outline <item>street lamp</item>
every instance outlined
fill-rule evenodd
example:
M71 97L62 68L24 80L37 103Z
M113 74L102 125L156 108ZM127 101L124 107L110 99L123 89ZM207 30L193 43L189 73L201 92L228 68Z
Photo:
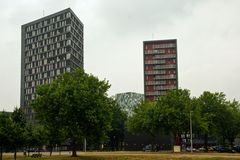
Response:
M192 112L194 111L190 111L190 142L191 146L190 150L191 148L191 154L193 151L193 147L192 134Z

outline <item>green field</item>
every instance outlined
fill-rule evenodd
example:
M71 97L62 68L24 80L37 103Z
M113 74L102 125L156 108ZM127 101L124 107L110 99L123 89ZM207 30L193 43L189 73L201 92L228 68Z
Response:
M149 153L139 152L88 152L84 153L82 152L78 153L79 157L74 157L74 158L70 156L69 152L64 152L66 153L62 153L62 155L56 155L59 153L56 153L52 156L51 157L46 153L45 152L41 158L35 158L25 157L21 155L23 154L18 153L17 159L20 160L227 160L238 159L240 160L240 154L210 153L192 153L194 154L188 153L181 153L177 154L171 153L155 153L147 152ZM13 155L7 154L9 155L4 155L3 160L11 160L13 159Z

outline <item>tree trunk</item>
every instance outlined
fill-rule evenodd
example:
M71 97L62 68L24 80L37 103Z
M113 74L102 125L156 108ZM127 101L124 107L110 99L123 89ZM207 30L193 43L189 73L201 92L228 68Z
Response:
M83 143L83 152L86 152L86 144L87 146L86 138L84 138Z
M0 152L1 156L0 154L0 160L2 160L3 155L2 150L2 149L3 148L1 144L1 152L0 150L1 154Z
M15 147L14 152L14 160L16 160L17 156L17 149Z
M77 157L76 149L73 149L72 152L72 157Z
M114 135L111 139L111 151L115 151L115 137Z
M232 149L233 147L233 141L230 141L230 145Z
M204 144L205 152L208 152L208 134L204 134Z
M28 151L28 158L30 154L30 149L29 147L27 153Z
M232 149L233 147L233 145L234 139L231 138L229 139L230 143Z
M223 146L226 146L225 141L225 137L223 135L223 141L222 142Z
M59 146L59 155L61 155L61 148Z
M116 151L119 151L119 139L117 137L116 142Z
M50 145L50 156L52 156L53 147L54 146Z
M151 151L154 151L154 147L155 137L154 135L151 135Z
M72 145L72 157L77 157L76 147L76 143L75 140L73 140Z

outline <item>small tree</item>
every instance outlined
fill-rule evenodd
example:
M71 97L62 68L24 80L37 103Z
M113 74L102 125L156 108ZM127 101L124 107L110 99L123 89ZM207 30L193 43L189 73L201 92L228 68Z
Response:
M240 132L239 133L240 127L240 112L239 103L235 100L232 102L229 101L222 105L221 111L220 109L219 112L216 113L217 115L215 119L216 132L216 136L221 137L221 142L224 146L225 144L225 140L227 140L229 141L231 146L233 147L233 144L234 140Z
M123 111L119 105L114 101L112 101L113 105L112 114L113 112L113 117L111 125L112 129L109 134L110 141L112 150L119 150L119 145L121 148L120 144L123 142L124 138L125 131L126 129L127 113Z
M138 133L143 132L152 137L152 151L153 149L153 143L155 140L156 135L158 134L161 128L161 123L159 123L159 119L155 103L153 102L144 102L142 103L134 109L133 114L128 120L128 124L127 126L129 131L133 133Z
M216 133L216 125L219 117L217 116L221 116L222 112L223 110L224 112L225 95L222 93L213 93L206 91L198 98L199 104L199 111L201 116L201 120L203 124L204 123L203 128L202 126L201 131L204 135L204 145L206 152L208 149L208 141L209 135L214 135L212 134Z
M159 122L163 127L166 132L170 132L173 135L174 139L174 144L177 145L181 145L181 134L187 131L189 131L189 120L190 112L193 111L192 102L190 96L190 92L187 90L178 89L180 90L174 90L168 91L166 95L159 98L156 105L157 105L157 110Z
M42 85L37 88L37 91L38 97L32 104L36 113L36 117L39 121L46 133L46 139L47 145L50 149L50 157L52 154L53 149L56 145L60 145L64 140L62 129L63 125L62 126L62 121L60 113L62 108L63 103L62 99L63 100L60 96L60 94L56 91L54 87L49 85Z
M26 124L26 120L23 112L21 108L18 108L16 106L12 114L11 115L11 119L12 119L14 123L16 123L20 125L20 127L25 128Z
M11 122L10 128L11 127L9 134L10 144L9 142L10 146L14 149L14 159L16 160L16 157L17 149L23 146L25 141L24 133L26 122L24 116L24 114L20 108L15 108L10 118Z
M35 144L34 132L33 131L34 129L31 123L30 123L26 126L24 134L25 140L25 147L28 153L28 157L29 157L29 153L32 146L33 148Z
M9 117L5 112L1 112L0 115L0 160L4 159L3 158L2 153L3 153L3 149L6 148L10 141L9 133L11 130L11 121Z
M28 152L28 157L29 155L30 149L32 148L36 148L41 149L44 144L46 144L46 130L44 130L43 126L39 125L32 126L32 124L30 123L26 126L24 134L25 140L25 147L27 148Z

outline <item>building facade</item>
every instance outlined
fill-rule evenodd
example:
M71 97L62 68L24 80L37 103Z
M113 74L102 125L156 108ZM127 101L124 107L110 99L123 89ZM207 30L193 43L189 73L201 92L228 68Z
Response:
M52 82L59 74L66 72L70 72L75 69L79 67L83 67L83 24L70 8L58 12L26 24L22 25L21 32L21 92L20 103L21 107L26 115L27 120L32 120L34 115L30 105L31 101L36 98L36 86L43 84L48 84Z
M160 96L165 95L168 90L177 89L178 89L178 75L177 54L177 40L175 39L171 39L169 40L144 41L143 44L144 69L144 90L145 100L152 101L157 100Z
M134 108L142 102L144 101L144 95L139 93L131 92L126 92L124 93L119 93L114 96L113 97L117 103L123 110L127 112L128 116L131 116Z

